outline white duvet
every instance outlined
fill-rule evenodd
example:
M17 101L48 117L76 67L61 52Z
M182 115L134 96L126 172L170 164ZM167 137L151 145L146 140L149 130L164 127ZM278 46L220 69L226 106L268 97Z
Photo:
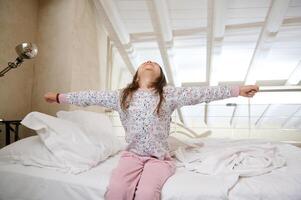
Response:
M281 153L287 160L287 166L273 170L269 173L255 176L240 177L237 183L227 192L225 185L226 177L221 175L207 175L191 171L184 167L178 167L175 174L166 181L162 189L161 200L198 200L202 199L209 200L257 200L261 199L266 200L301 200L301 150L291 145L283 144L278 146ZM8 164L0 166L0 199L8 200L31 200L35 199L48 200L58 199L63 200L102 200L107 187L112 170L117 166L120 154L108 158L97 166L86 172L76 175L63 173L45 168L39 168L32 166L28 166ZM223 141L212 139L205 142L214 142L217 146L223 145ZM32 143L37 143L37 135L32 138ZM182 163L176 160L177 165Z
M284 157L281 155L277 146L271 142L261 142L249 140L247 142L241 140L240 142L233 140L232 142L228 141L227 143L225 140L223 145L212 145L208 144L204 141L205 144L201 147L192 149L178 148L175 152L175 157L186 167L191 171L195 171L199 173L212 175L217 174L236 174L240 176L253 176L263 174L269 172L274 169L279 168L284 166L286 162Z
M274 170L286 166L286 158L280 153L278 148L279 142L251 139L246 140L236 140L224 139L220 140L220 143L215 143L210 140L202 139L194 139L203 142L203 144L196 148L191 148L179 147L174 153L176 158L179 162L177 167L183 166L188 170L197 173L207 175L215 175L223 178L224 186L224 190L228 191L231 188L237 183L240 177L256 176L268 173Z

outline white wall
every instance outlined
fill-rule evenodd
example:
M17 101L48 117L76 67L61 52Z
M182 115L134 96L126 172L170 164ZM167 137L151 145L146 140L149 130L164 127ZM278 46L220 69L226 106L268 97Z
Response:
M0 0L0 63L1 69L6 67L7 62L15 59L16 55L14 47L21 42L25 41L37 43L38 49L38 56L34 59L26 61L21 67L10 71L4 78L0 78L0 118L9 119L21 119L27 114L32 111L37 111L56 116L55 115L58 110L70 110L79 109L103 112L103 108L98 106L91 106L86 108L69 105L49 104L43 99L44 94L50 91L63 93L65 92L92 89L104 89L106 77L107 53L107 35L100 19L98 19L91 0L28 0L24 1L18 0ZM22 126L20 132L23 138L34 133ZM3 134L0 134L2 141L0 145L3 145Z
M7 67L7 62L12 62L17 58L17 54L14 47L23 42L36 42L37 29L38 23L38 0L28 0L24 1L20 0L0 0L0 71ZM11 70L2 77L0 77L0 119L12 120L21 119L29 112L32 110L32 94L35 59L27 60L19 67ZM1 132L0 135L0 148L4 143L4 126L0 125ZM20 132L22 136L22 133L25 127L21 127Z

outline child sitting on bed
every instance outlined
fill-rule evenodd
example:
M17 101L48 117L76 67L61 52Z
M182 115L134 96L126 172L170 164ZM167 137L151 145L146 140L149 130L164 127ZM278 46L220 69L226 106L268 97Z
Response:
M133 78L132 82L123 89L111 91L96 91L92 90L75 92L71 92L63 94L49 92L44 96L47 102L67 103L82 106L97 105L113 109L118 112L123 126L125 130L125 139L128 144L127 148L122 153L118 165L112 172L109 184L105 193L105 199L110 200L132 200L133 198L140 200L149 200L160 199L161 195L161 190L167 179L175 173L175 164L169 153L169 147L167 141L169 134L171 118L173 111L183 106L191 105L238 96L252 97L259 89L258 85L238 86L230 86L226 85L206 87L178 87L168 86L164 75L160 65L154 62L148 61L140 65Z

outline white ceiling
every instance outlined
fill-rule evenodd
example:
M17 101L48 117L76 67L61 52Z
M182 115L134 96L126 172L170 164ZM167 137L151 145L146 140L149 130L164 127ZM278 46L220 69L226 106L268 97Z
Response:
M246 84L257 84L261 86L295 86L300 88L301 82L301 0L189 0L93 0L99 4L98 11L103 12L107 22L106 26L110 37L124 60L130 72L133 73L140 63L146 60L154 60L161 64L171 85L206 85L210 86L227 83L231 84L235 83ZM253 128L284 128L301 129L301 91L293 92L272 93L265 92L256 94L251 101L251 120ZM198 105L184 107L177 112L188 126L195 127L230 127L230 121L233 117L232 127L242 128L248 128L248 115L247 98L239 97ZM235 114L232 118L234 108L225 106L226 102L233 102L238 104Z

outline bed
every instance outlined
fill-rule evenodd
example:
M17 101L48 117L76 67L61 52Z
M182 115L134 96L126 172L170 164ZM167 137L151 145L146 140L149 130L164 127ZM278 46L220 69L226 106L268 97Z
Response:
M115 137L109 120L105 116L85 111L61 111L57 113L58 118L34 111L26 116L21 123L35 130L38 134L15 142L0 150L0 200L51 200L55 199L64 200L99 200L104 199L104 194L107 188L112 170L116 167L121 154L126 144L124 137ZM269 200L301 200L301 149L293 145L284 143L265 140L244 139L240 140L227 138L196 137L185 140L179 136L177 140L169 140L169 145L177 167L175 174L166 181L162 189L161 200L198 200L202 199L211 200L256 200L260 199ZM241 170L239 175L231 173L203 173L212 167L212 158L217 158L227 154L231 155L238 151L265 148L267 141L285 160L286 164L257 175L250 175L249 171L243 175ZM77 140L94 141L95 143L86 143L95 146L100 145L103 149L102 156L105 158L92 168L74 174L63 171L53 169L51 163L56 164L60 162L45 146L52 147L53 152L63 155L65 145L70 145L65 158L70 159L70 164L77 164L76 157L79 152L75 147L73 155L70 151L77 145L71 142ZM189 159L195 159L193 155L207 155L208 160L204 159L201 163L192 162L188 163ZM12 154L14 159L18 155L17 152L21 153L24 162L9 162ZM202 171L193 171L190 167L193 163L197 166L205 166ZM73 138L64 143L53 146L54 142L65 142L65 138ZM94 149L80 149L80 152L88 152ZM169 138L173 138L175 134L186 135L174 132ZM85 127L75 127L79 124ZM83 158L89 157L85 153ZM95 159L92 153L91 160ZM43 158L46 162L40 162ZM216 160L218 164L222 160ZM9 160L5 159L8 154ZM87 138L83 136L88 133ZM184 163L182 157L186 159Z
M287 166L259 176L247 177L240 178L236 184L227 192L224 187L225 177L198 174L183 167L178 167L174 176L169 178L163 187L161 199L166 200L185 200L214 199L219 200L223 199L240 200L264 199L301 200L301 152L299 148L289 144L279 145L280 150L287 160ZM18 164L9 164L0 166L0 200L33 200L37 199L50 200L56 199L65 200L73 199L74 200L97 200L104 199L104 194L109 181L111 171L116 166L121 153L119 152L104 161L96 167L84 173L76 175L68 174L50 169L41 168L33 166L26 166ZM219 139L210 138L210 140L218 141ZM177 165L180 163L176 160Z

